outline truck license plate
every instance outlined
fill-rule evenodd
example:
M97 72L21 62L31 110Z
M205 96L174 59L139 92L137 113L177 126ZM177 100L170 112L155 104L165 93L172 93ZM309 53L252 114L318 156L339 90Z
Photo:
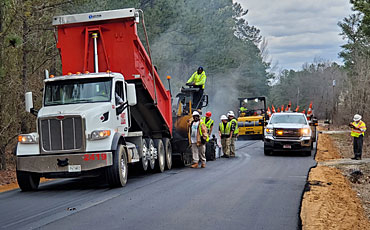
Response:
M68 165L68 172L81 172L81 165Z
M283 148L286 149L291 149L291 145L283 145Z

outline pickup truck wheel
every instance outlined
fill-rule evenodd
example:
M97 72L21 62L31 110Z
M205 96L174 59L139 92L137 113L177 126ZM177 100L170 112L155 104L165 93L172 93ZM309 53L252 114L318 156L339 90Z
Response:
M148 159L150 167L153 170L155 167L155 160L156 162L155 156L157 155L157 151L154 145L154 143L152 139L147 138L146 141L149 153L149 157Z
M17 170L16 173L17 177L17 181L19 186L22 191L28 191L37 190L40 181L40 177L38 174L34 173L26 172Z
M119 144L116 151L114 152L113 165L107 168L106 173L107 181L111 187L122 187L126 185L127 181L128 174L127 157L126 151L123 145Z
M162 139L154 139L154 145L157 150L157 156L156 165L157 171L162 173L164 171L165 167L165 149L163 144Z
M270 150L264 149L264 155L269 156L273 155L272 154L272 150Z
M172 147L171 142L169 138L164 138L163 141L165 150L165 154L166 164L165 164L167 169L171 169L172 167Z
M145 140L144 139L143 144L142 153L143 155L141 159L143 170L143 171L147 171L149 163L148 160L148 146Z

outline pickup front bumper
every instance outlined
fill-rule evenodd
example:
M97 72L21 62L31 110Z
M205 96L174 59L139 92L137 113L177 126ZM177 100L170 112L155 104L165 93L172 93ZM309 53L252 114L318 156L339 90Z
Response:
M264 139L264 146L265 150L282 151L310 151L312 148L312 142L311 137L302 137L298 139L289 139L285 138L285 139L280 138L276 138L272 136L266 136Z
M65 173L79 173L104 167L112 165L113 161L112 152L98 152L94 153L67 154L54 155L20 156L17 157L17 170L44 174L53 173L60 173L65 175Z

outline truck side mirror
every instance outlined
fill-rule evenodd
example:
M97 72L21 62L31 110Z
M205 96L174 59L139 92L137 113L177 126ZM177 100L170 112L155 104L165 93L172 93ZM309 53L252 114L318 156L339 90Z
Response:
M33 101L32 92L26 92L25 95L25 103L26 111L30 113L31 113L31 109L33 109Z
M127 101L129 106L133 106L137 104L136 91L135 84L127 84Z
M32 92L26 92L25 97L25 103L26 111L33 114L33 115L37 116L38 112L38 111L33 108L33 99Z

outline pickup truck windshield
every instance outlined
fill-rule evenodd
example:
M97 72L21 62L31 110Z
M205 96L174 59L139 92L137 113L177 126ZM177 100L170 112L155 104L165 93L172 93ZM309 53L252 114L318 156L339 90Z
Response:
M79 79L67 80L55 81L46 83L45 88L44 106L71 104L84 103L103 102L107 102L111 100L112 78L96 78L94 79Z
M290 115L286 114L288 115L281 115L273 116L271 119L270 124L286 123L303 124L307 124L305 119L303 115Z

